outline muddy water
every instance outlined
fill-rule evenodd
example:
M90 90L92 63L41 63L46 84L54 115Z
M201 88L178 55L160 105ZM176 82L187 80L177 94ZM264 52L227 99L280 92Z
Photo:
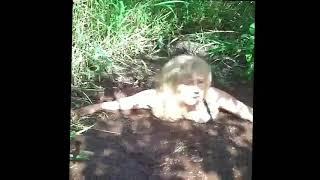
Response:
M155 118L146 111L136 111L126 115L108 114L108 117L99 119L95 127L79 138L82 143L82 149L93 152L94 154L89 161L73 164L71 170L73 177L85 177L85 179L137 179L141 180L146 179L219 179L223 180L234 179L250 179L251 169L251 157L252 125L229 114L221 113L220 118L214 122L203 124L199 124L185 120L175 123L164 122Z

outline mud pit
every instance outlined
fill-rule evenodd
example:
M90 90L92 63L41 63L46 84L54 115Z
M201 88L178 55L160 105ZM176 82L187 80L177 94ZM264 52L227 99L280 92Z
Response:
M218 119L205 124L199 124L185 120L175 123L166 122L159 120L151 115L148 111L142 110L137 111L125 112L119 114L103 113L103 116L96 117L97 122L95 126L78 139L82 142L81 149L93 152L93 156L88 161L73 163L70 164L70 179L86 179L123 180L130 179L142 180L149 179L153 180L168 179L193 179L228 180L244 180L251 179L252 139L252 124L222 111ZM252 106L252 92L247 88L239 87L229 91L224 89L247 104Z

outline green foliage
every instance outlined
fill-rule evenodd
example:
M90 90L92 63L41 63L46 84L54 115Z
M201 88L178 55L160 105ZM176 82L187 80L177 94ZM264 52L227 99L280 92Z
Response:
M91 154L86 151L83 151L81 149L78 155L73 155L75 154L70 153L70 160L73 161L80 161L89 160L89 155ZM76 131L77 128L73 127L71 127L70 136L70 142L74 142L76 138L76 136L81 134L89 129L95 125L90 125L92 126L82 127L81 130ZM72 126L74 126L77 124L75 123L74 122Z
M245 76L248 81L252 79L254 72L254 31L255 27L253 22L249 27L247 27L248 31L240 36L235 36L231 35L227 36L212 36L210 42L214 44L214 47L209 50L209 52L212 58L216 58L229 57L226 59L234 59L233 63L229 64L233 69L237 69L237 71L242 71L237 73L241 76ZM218 66L222 63L224 64L229 63L225 61L221 62L214 63L213 66ZM221 71L221 67L214 70L216 71ZM243 67L242 69L236 68L242 65ZM245 63L242 63L242 60L245 60Z
M252 23L249 28L249 34L245 34L243 35L244 41L243 45L245 50L246 55L246 59L248 67L246 73L250 80L251 79L252 79L254 72L254 41L255 25L256 24Z
M174 13L166 7L173 3L157 3L157 1L147 1L143 3L132 0L121 1L117 0L92 0L74 4L73 11L73 48L72 71L73 85L80 87L95 87L93 82L103 76L109 76L113 73L120 76L126 73L130 70L137 74L144 72L144 65L142 61L134 58L141 54L151 54L157 50L159 43L157 40L165 39L165 37L169 37L174 29L175 19L169 18Z
M87 153L85 152L87 151L80 151L80 152L77 156L73 156L73 154L70 154L70 160L73 161L85 161L90 159L90 155Z
M253 72L253 46L250 39L255 38L249 32L248 28L254 21L254 2L246 1L218 1L196 0L173 0L169 1L157 0L149 0L145 1L135 0L91 0L75 2L73 8L73 34L72 85L77 87L96 88L95 81L103 77L113 75L122 76L129 72L137 76L143 75L147 70L144 63L138 57L142 54L146 55L155 53L164 48L170 39L174 39L181 34L188 34L199 33L217 30L222 31L235 31L235 33L221 33L204 35L197 40L200 42L215 43L215 48L210 51L213 56L228 56L240 62L244 52L247 59L249 68L246 72L248 76L252 76Z

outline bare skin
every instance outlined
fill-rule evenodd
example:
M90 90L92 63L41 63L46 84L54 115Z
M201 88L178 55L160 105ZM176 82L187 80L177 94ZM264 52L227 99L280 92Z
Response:
M121 99L117 101L105 102L97 104L90 105L79 109L75 111L78 116L90 115L95 113L99 111L103 111L114 112L120 110L143 109L148 109L152 110L157 104L152 102L160 101L158 96L157 98L156 89L148 89L140 92L132 96L126 97ZM207 96L206 101L210 110L211 117L214 119L216 118L219 112L219 108L223 109L241 118L246 120L253 121L253 109L249 107L235 98L229 94L223 91L213 87L210 87ZM198 102L193 105L189 106L188 111L185 115L184 118L195 121L195 122L204 123L210 120L210 116L205 106L204 102L199 100ZM198 95L195 92L194 95Z
M86 106L75 111L76 115L81 116L93 114L99 111L105 111L114 112L120 110L145 109L150 109L158 118L170 121L176 121L180 119L188 119L200 123L208 122L211 118L215 119L219 113L219 109L223 109L243 119L253 122L253 109L238 100L229 94L221 90L214 87L209 87L211 83L211 72L208 64L203 60L193 56L183 55L174 58L165 65L161 74L161 83L158 89L153 89L145 90L131 96L122 98L116 101L107 102ZM208 104L208 110L205 105L205 101ZM165 118L158 117L160 116L165 117Z

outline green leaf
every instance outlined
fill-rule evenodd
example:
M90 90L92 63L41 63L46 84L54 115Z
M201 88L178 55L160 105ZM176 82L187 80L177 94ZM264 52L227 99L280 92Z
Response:
M249 41L251 44L254 44L254 36L250 36Z
M250 36L247 34L243 34L242 33L241 38L248 38Z
M247 62L250 62L252 58L252 54L247 54L245 55L246 57Z
M91 155L92 157L92 153L88 151L80 151L80 153L76 156L74 157L71 153L70 156L70 160L75 161L82 161L89 160L90 158Z
M252 34L253 35L255 31L255 23L252 23L250 26L249 30L250 34Z
M76 132L75 131L71 131L70 134L70 139L71 141L75 139L76 135Z
M249 50L253 51L252 50L254 49L254 45L252 43L249 47Z

